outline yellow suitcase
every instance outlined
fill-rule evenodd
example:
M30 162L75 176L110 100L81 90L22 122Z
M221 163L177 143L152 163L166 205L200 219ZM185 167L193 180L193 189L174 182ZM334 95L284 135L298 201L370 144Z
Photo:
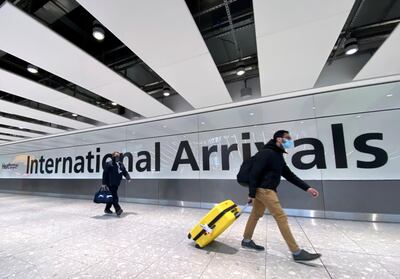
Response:
M230 226L240 215L243 210L240 210L234 202L230 200L227 200L220 203L213 208L209 213L204 216L196 226L192 229L188 235L188 239L193 239L196 243L196 248L203 248L214 240Z

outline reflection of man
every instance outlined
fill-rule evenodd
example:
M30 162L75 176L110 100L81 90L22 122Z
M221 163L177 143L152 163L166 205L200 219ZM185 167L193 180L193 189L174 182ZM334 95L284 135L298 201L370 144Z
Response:
M287 217L280 204L276 191L282 175L287 180L303 190L309 192L315 199L319 195L318 191L308 185L293 173L286 164L282 153L286 153L285 149L289 149L294 147L294 143L290 136L288 131L280 130L274 134L273 138L265 145L263 150L255 154L249 178L249 197L253 205L252 211L250 215L246 226L242 243L242 247L258 250L264 250L264 247L257 245L251 239L258 221L264 214L266 207L277 223L280 231L289 248L293 255L294 261L309 261L319 258L321 255L317 253L311 253L299 248L290 230Z
M114 199L111 203L107 203L104 212L108 214L112 214L111 207L113 205L117 215L120 216L123 211L120 206L118 202L119 201L118 194L118 189L123 175L130 183L130 177L122 161L120 161L120 153L116 151L112 153L112 161L107 162L104 168L102 179L102 184L107 186L110 190Z

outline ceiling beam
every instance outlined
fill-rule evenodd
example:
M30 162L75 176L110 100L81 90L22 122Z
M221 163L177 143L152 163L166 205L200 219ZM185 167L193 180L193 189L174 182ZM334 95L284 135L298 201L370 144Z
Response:
M205 107L232 102L232 99L228 91L194 20L185 2L181 0L171 0L167 1L151 0L142 1L120 0L117 5L113 1L103 0L78 0L79 3L137 55L155 72L191 105L195 108Z
M126 118L91 104L63 93L10 72L0 69L0 90L27 99L53 107L61 109L65 111L78 114L78 115L108 124L120 123L130 120Z
M3 125L31 130L50 134L55 134L59 133L66 132L66 130L64 130L44 125L42 125L34 123L21 120L14 119L6 117L0 117L0 124Z
M53 123L62 126L77 129L81 129L92 128L96 126L86 123L82 122L72 119L60 116L50 113L35 109L25 106L2 100L0 100L0 112L4 112L9 114L18 115L29 118L44 121L49 123Z
M261 90L262 96L266 96L305 89L313 88L330 54L352 8L354 1L350 0L325 1L315 0L254 0L255 25Z
M7 26L7 28L0 28L0 49L64 79L131 110L146 117L149 117L172 113L174 112L147 94L132 83L97 60L79 48L13 5L6 1L0 8L0 26Z

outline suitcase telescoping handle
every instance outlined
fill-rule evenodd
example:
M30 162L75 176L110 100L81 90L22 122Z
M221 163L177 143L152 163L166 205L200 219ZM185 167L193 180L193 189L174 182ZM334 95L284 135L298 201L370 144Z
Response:
M239 218L244 211L250 206L251 206L252 202L250 199L247 204L241 208L239 212L234 216L237 218Z

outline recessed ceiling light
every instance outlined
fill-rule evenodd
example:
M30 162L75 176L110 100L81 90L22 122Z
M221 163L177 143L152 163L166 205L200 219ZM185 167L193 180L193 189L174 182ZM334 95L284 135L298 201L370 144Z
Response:
M167 126L165 125L161 126L164 128L167 128Z
M392 95L394 94L388 94L385 96L390 97L394 96Z
M74 117L78 116L78 114L74 113L72 113L73 118Z
M39 73L38 72L38 68L35 66L29 64L27 67L27 69L30 73L35 74Z
M355 117L359 118L362 116L358 115Z
M169 88L164 88L163 92L163 96L166 97L170 96L171 93Z
M250 112L249 115L252 116L255 114L252 112Z
M204 125L205 123L206 122L201 122L201 125Z
M359 50L358 46L357 41L355 38L351 38L347 40L346 39L345 48L345 53L346 55L350 55L355 54Z
M237 68L236 71L236 75L241 76L244 74L245 74L245 68L242 66L241 66Z
M110 103L114 106L117 106L117 103L115 102Z
M99 41L100 41L104 40L105 36L105 33L103 28L99 26L95 26L94 28L93 26L93 30L92 34L95 39Z
M19 129L25 129L23 127L19 127Z

